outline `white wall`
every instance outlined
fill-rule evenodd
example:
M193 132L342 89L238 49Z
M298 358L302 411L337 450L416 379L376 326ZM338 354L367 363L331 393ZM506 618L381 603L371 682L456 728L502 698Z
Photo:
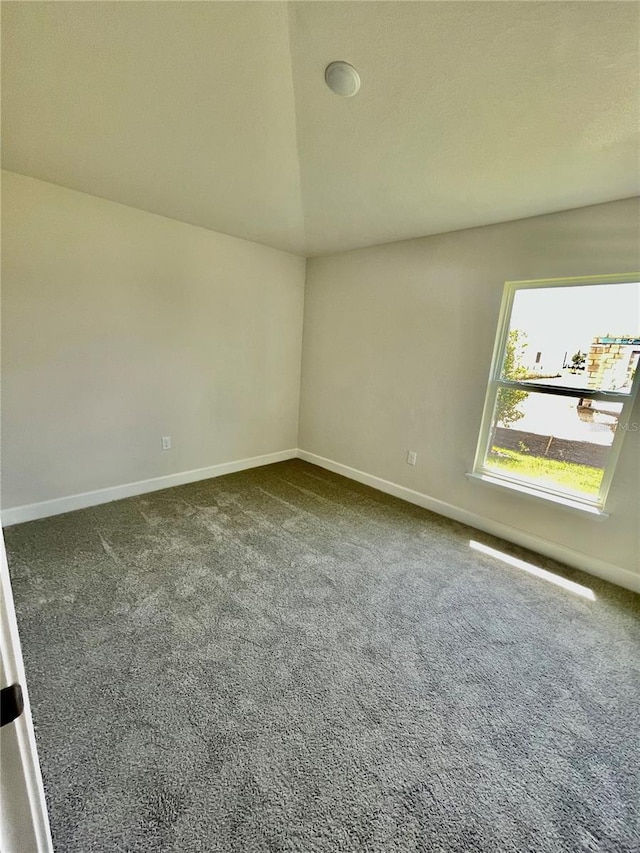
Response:
M640 206L636 199L308 260L305 298L305 262L302 258L7 172L3 175L2 340L2 505L4 509L298 447L531 535L640 576L640 432L628 432L607 508L612 516L604 522L474 483L464 476L472 465L504 280L631 271L640 267ZM160 436L172 435L174 446L168 453L160 450ZM299 385L303 303L304 327L302 392ZM408 448L419 452L415 469L404 462ZM632 419L640 425L640 400Z
M2 256L2 509L278 451L296 447L305 259L247 241L216 233L5 171L2 186L3 251ZM163 453L160 439L171 434L174 449Z
M638 198L583 209L311 259L307 263L299 448L417 491L487 519L492 519L597 560L640 574L640 432L628 432L607 507L612 516L604 522L470 481L464 475L472 469L504 281L509 280L630 272L640 269L640 211ZM405 462L408 448L419 452L415 469ZM632 417L640 425L639 404Z

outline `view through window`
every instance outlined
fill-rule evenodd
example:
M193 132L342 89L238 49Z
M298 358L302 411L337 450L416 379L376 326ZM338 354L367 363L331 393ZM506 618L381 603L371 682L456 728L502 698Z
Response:
M548 495L566 496L601 508L613 474L616 457L625 431L640 430L640 425L628 421L637 384L638 365L640 358L640 282L628 280L563 280L556 282L515 282L506 286L476 463L476 473L489 474L505 481L524 484Z

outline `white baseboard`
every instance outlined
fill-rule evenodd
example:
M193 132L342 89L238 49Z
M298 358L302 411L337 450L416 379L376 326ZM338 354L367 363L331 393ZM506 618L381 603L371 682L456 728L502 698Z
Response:
M297 457L297 449L286 450L216 465L101 489L31 504L3 509L1 513L2 526L6 527L15 524L72 511L121 499L198 481L291 459Z
M477 514L424 494L334 461L300 449L297 456L301 459L399 498L518 545L640 594L640 575L618 566L595 558L562 545L511 526Z
M640 576L628 570L495 520L480 515L392 482L303 450L296 448L169 475L2 510L1 519L3 527L189 483L291 459L296 457L467 525L526 548L633 591L640 593Z

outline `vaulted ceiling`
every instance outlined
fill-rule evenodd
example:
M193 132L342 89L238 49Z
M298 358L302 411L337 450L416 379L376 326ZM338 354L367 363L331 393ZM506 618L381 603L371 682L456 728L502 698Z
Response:
M639 5L634 2L471 2L6 2L2 3L3 168L184 221L307 256L469 227L627 197L640 193ZM343 58L357 67L363 84L356 98L339 98L325 86L323 75L327 63Z

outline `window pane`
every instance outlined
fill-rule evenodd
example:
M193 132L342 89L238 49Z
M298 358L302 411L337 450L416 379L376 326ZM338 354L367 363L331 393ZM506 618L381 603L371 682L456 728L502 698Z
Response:
M595 498L598 493L622 407L622 403L613 403L500 388L496 399L488 452L485 461L485 468L520 481L583 497Z
M640 283L614 284L521 289L515 292L510 322L508 339L500 378L567 387L629 393L640 356Z

